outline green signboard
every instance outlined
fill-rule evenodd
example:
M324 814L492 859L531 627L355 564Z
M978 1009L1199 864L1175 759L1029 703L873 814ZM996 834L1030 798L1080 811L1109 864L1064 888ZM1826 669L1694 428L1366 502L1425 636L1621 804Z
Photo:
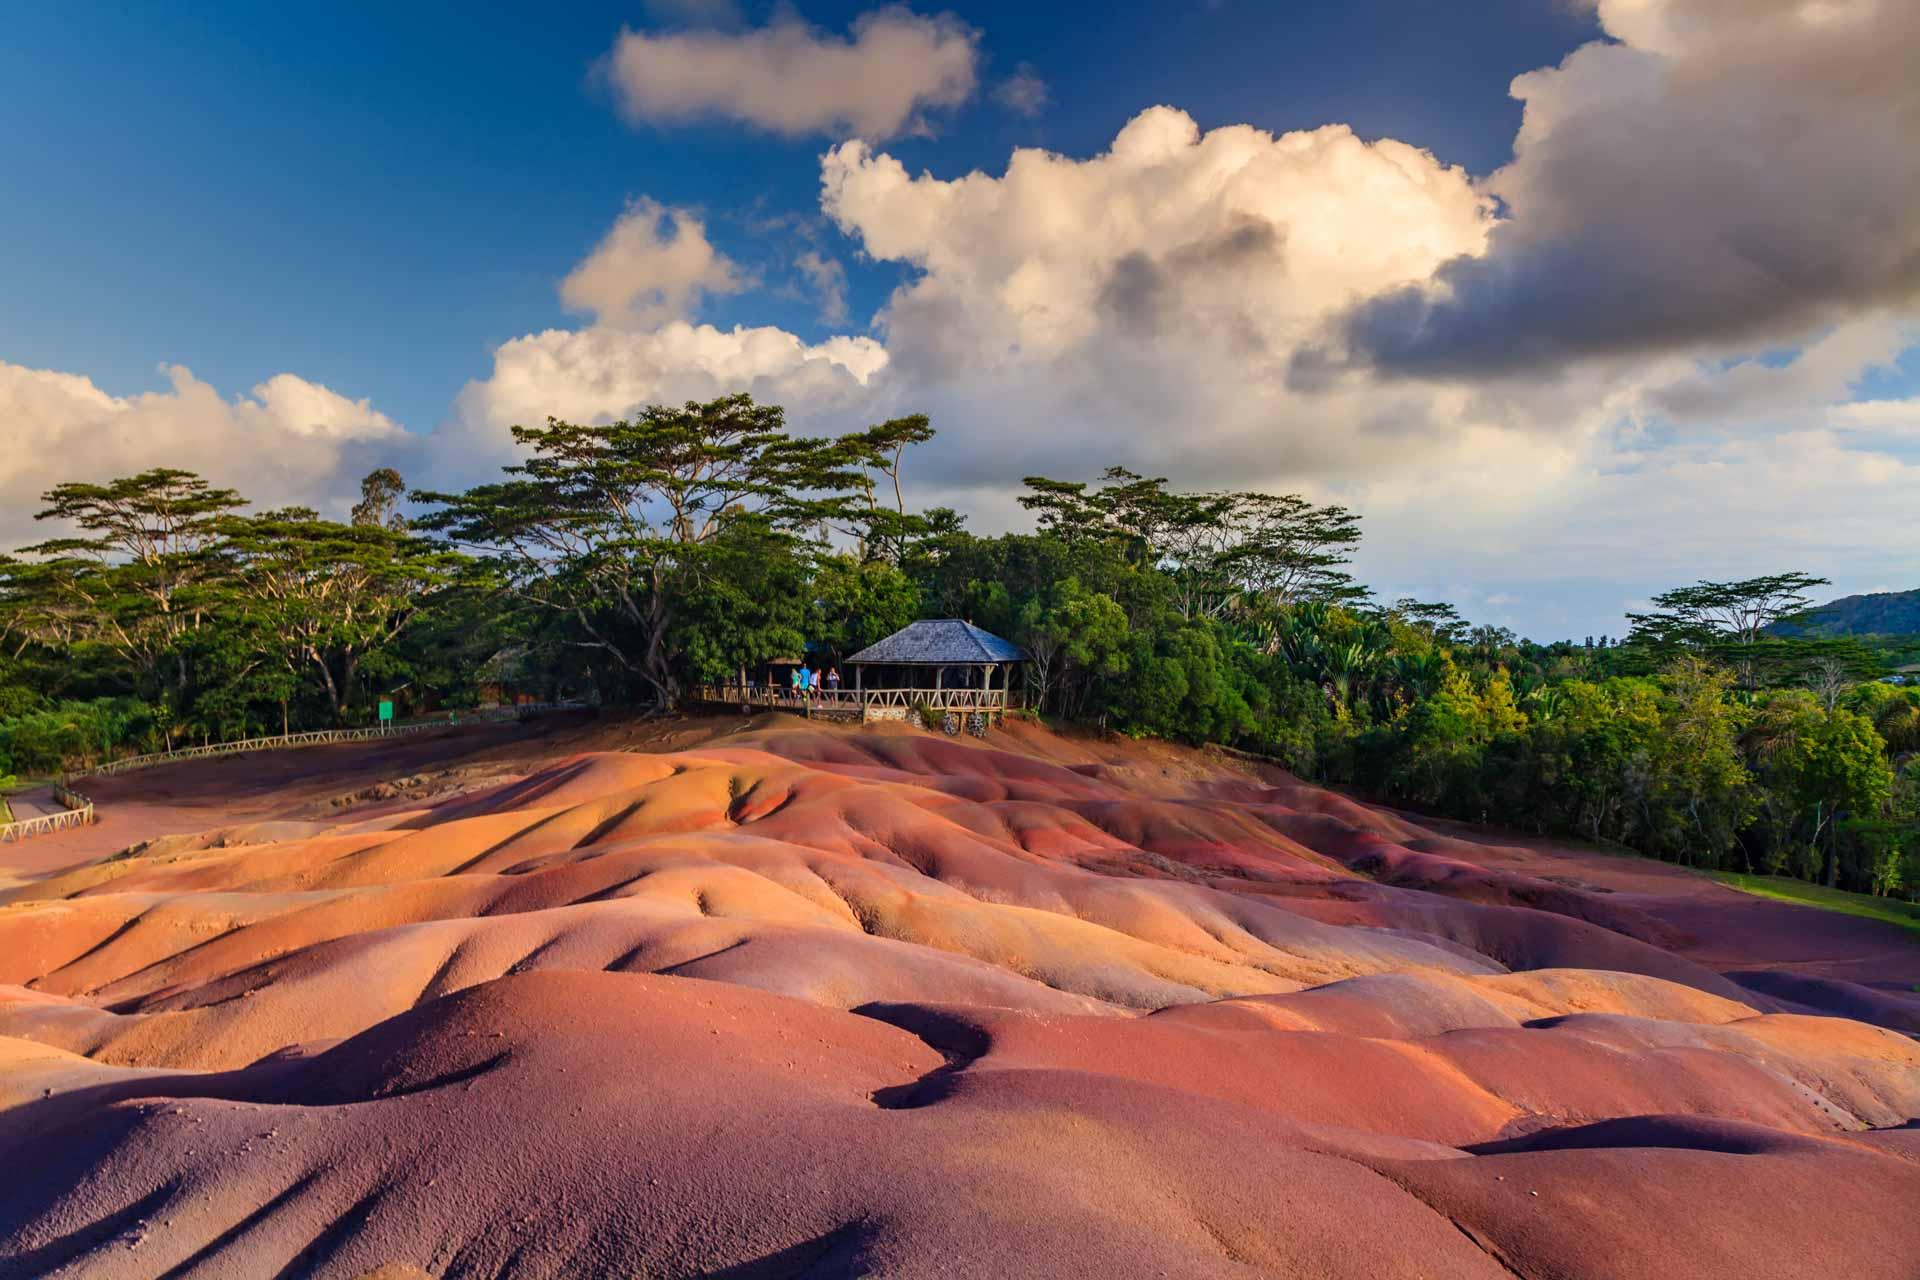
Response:
M379 701L378 708L378 719L383 725L392 723L394 719L394 705L391 699L384 698Z

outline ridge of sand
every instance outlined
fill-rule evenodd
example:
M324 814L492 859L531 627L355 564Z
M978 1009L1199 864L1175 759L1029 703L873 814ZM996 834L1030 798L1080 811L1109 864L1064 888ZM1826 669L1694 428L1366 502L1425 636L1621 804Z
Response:
M548 1275L1909 1276L1919 1239L1920 1072L1900 981L1920 974L1920 949L1872 932L1813 931L1676 869L1379 810L1255 764L1167 746L1068 737L1016 723L984 743L764 717L751 722L589 723L292 760L223 762L120 780L121 811L151 818L122 851L67 847L0 894L0 1160L14 1181L0 1204L0 1275Z

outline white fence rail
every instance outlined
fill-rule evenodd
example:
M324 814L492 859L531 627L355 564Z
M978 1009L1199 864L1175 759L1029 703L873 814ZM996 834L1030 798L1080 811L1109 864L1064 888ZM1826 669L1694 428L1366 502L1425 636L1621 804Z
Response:
M536 713L585 709L589 703L537 703L452 713L447 720L421 721L406 724L304 732L197 746L109 761L71 776L109 776L176 762L290 748L391 738L435 730L521 719ZM94 802L60 782L53 789L55 798L67 808L63 811L0 825L0 844L14 843L39 835L92 824L96 818Z
M386 727L370 727L306 732L189 747L114 760L81 772L78 776L110 776L175 762L271 750L388 738L448 727L444 722L434 722Z
M586 709L585 703L540 703L452 712L447 720L418 721L401 724L303 732L181 748L170 751L123 758L77 772L72 776L110 776L174 762L272 750L383 739L430 731L523 719L535 713Z
M54 797L67 808L63 811L0 825L0 844L16 843L32 837L91 824L95 819L94 805L87 798L61 785L55 785Z
M692 700L741 708L791 711L805 716L858 721L908 720L920 715L934 718L947 733L964 731L981 737L989 725L1004 717L1010 707L1006 689L944 688L821 689L802 693L780 686L700 685L691 691Z

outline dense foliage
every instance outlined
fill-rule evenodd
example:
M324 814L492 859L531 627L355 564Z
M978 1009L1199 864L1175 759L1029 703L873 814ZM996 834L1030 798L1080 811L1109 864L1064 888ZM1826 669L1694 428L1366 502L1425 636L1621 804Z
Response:
M297 509L246 516L241 497L172 470L51 491L46 514L76 530L0 563L0 772L40 773L120 750L290 727L366 721L374 697L400 691L415 709L519 693L670 710L697 684L800 653L830 665L917 617L964 617L1024 647L1030 711L1117 732L1231 746L1280 759L1300 774L1423 811L1611 842L1695 866L1792 875L1886 895L1920 891L1920 690L1878 682L1891 648L1799 627L1818 578L1795 573L1681 587L1658 596L1627 637L1537 645L1428 601L1375 602L1347 568L1361 531L1355 513L1290 494L1174 491L1163 481L1115 468L1093 484L1029 477L1021 503L1034 517L1030 530L979 537L952 510L909 511L902 496L902 466L932 429L916 416L828 440L791 436L779 409L738 395L607 424L515 428L527 457L496 484L412 496L430 509L410 526L399 513L400 477L376 471L347 525Z
M42 518L61 521L73 531L0 560L0 772L47 774L130 751L367 721L375 698L416 685L414 703L474 701L480 665L513 631L494 606L485 567L445 545L410 532L394 510L402 482L389 470L370 475L353 523L334 523L302 508L244 515L245 499L182 471L160 469L102 484L68 483L48 492Z

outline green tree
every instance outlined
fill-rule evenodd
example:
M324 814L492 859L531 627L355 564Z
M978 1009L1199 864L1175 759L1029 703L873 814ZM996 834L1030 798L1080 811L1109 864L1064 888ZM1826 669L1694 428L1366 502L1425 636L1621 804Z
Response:
M1054 584L1045 595L1032 597L1020 608L1013 634L1031 658L1028 672L1035 694L1035 706L1042 710L1052 707L1068 716L1079 714L1086 705L1092 682L1122 676L1130 664L1129 624L1125 612L1110 596L1087 590L1071 575Z
M1801 690L1773 694L1760 706L1748 735L1748 747L1762 786L1761 801L1766 817L1769 869L1786 870L1811 878L1816 872L1829 887L1837 884L1839 826L1848 818L1877 819L1892 798L1894 778L1880 738L1870 721L1853 711L1823 708L1815 697Z
M848 525L863 509L863 480L854 462L868 446L853 440L801 440L786 433L783 410L737 395L681 407L651 406L633 420L582 426L550 418L545 427L513 427L514 439L531 451L526 462L507 468L509 479L456 494L421 493L414 496L441 508L419 523L491 558L516 601L565 621L567 644L588 649L623 679L617 693L633 692L658 709L672 706L680 694L692 633L681 623L689 602L718 584L741 539L759 554L812 555L802 536L827 524Z
M881 560L859 560L849 555L826 555L817 560L810 585L805 590L813 605L805 628L809 639L824 651L825 660L833 664L904 627L918 616L921 595L917 584L895 565Z
M1570 681L1558 686L1551 715L1539 717L1530 732L1541 794L1535 803L1548 812L1550 824L1579 832L1595 840L1628 838L1637 794L1645 787L1661 726L1658 687L1646 680L1615 679L1602 683Z
M381 468L369 473L361 482L361 498L351 510L351 523L357 527L376 527L396 531L406 530L407 522L399 510L399 504L406 494L406 485L400 473L392 468Z
M391 647L432 606L437 593L474 569L465 556L396 527L391 520L345 524L324 520L308 508L290 508L250 517L230 517L221 524L227 553L237 570L232 589L259 636L258 644L289 678L308 673L320 682L332 720L344 724L359 668L369 656ZM289 680L275 681L283 712L294 687Z
M1722 866L1752 811L1751 779L1739 752L1740 713L1729 700L1730 676L1698 659L1681 659L1660 678L1660 728L1647 762L1648 772L1642 790L1643 848L1692 865Z
M1683 651L1708 656L1728 664L1737 672L1742 687L1750 690L1760 687L1766 666L1804 666L1808 656L1804 648L1768 634L1780 625L1803 617L1812 603L1807 591L1830 580L1797 571L1726 582L1701 581L1654 596L1652 612L1628 614L1633 643L1667 659Z
M220 522L246 503L234 491L215 488L190 472L161 468L101 484L69 482L47 492L37 519L68 521L77 532L23 549L35 562L9 561L5 571L13 621L46 643L72 650L95 649L109 655L128 671L132 682L163 702L184 700L193 677L182 640L203 625L218 603L231 570L222 553Z

